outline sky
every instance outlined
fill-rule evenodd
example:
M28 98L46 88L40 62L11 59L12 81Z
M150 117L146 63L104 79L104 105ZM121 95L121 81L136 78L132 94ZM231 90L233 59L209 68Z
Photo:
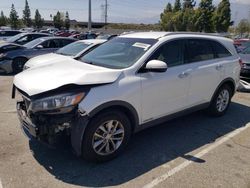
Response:
M129 23L157 23L159 20L160 14L168 2L173 4L175 0L108 0L108 22ZM50 14L55 15L58 10L64 12L68 11L71 19L75 19L78 21L88 21L88 0L28 0L31 9L32 17L34 16L35 9L38 9L44 19L50 19ZM232 20L235 20L237 24L241 18L245 18L250 19L250 0L231 0ZM25 0L0 0L0 10L3 10L5 15L9 15L11 4L13 3L15 7L18 12L19 17L22 17L22 11L24 7ZM106 0L92 0L92 20L97 22L104 21L103 12L103 6ZM217 5L220 0L213 0L214 5ZM200 0L197 0L197 5L198 5Z

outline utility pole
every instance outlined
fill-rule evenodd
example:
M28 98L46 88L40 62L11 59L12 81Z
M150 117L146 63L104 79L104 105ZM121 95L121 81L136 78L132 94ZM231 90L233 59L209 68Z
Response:
M108 29L106 28L107 24L108 12L107 8L108 10L108 4L107 0L105 0L105 29Z
M88 23L88 30L91 30L92 26L91 15L91 0L89 0L89 10Z

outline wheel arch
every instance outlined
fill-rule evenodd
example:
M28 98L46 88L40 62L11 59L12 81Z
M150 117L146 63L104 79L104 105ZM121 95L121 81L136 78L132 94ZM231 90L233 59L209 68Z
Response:
M229 85L229 86L232 90L233 94L232 92L232 96L234 94L236 90L236 86L235 81L231 78L227 78L223 80L217 87L211 99L211 101L212 101L214 97L220 88L224 85Z
M89 117L92 118L98 114L110 109L114 110L114 109L122 111L129 119L131 123L132 132L134 132L136 128L139 124L139 118L138 114L136 110L130 103L124 101L120 101L116 100L118 101L112 101L104 103L101 105L92 110L89 114Z

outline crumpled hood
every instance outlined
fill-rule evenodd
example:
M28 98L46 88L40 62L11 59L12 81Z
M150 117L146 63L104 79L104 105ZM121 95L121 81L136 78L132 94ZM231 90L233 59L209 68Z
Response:
M70 58L65 58L65 60L59 63L54 63L42 66L32 68L18 74L14 78L14 85L18 88L26 93L31 96L38 94L55 89L68 84L85 85L111 83L117 80L123 70L118 70L101 67L80 62Z
M243 63L250 64L250 54L239 54L240 58L242 59Z
M34 67L35 66L40 66L47 65L52 63L56 63L62 61L64 61L66 57L70 57L68 56L64 56L59 54L53 53L48 53L50 54L40 55L30 59L25 65L26 66L30 68Z

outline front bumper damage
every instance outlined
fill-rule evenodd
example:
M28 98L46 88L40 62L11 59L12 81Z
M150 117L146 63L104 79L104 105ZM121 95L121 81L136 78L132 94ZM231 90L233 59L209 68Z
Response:
M72 112L66 114L54 115L56 114L51 115L45 114L36 114L27 111L27 105L25 101L18 102L16 107L21 126L21 128L26 136L30 139L37 140L50 145L55 145L57 143L58 137L66 136L70 136L71 144L74 152L77 156L81 156L82 146L82 141L85 129L88 123L89 119L88 115L81 115L76 107Z

